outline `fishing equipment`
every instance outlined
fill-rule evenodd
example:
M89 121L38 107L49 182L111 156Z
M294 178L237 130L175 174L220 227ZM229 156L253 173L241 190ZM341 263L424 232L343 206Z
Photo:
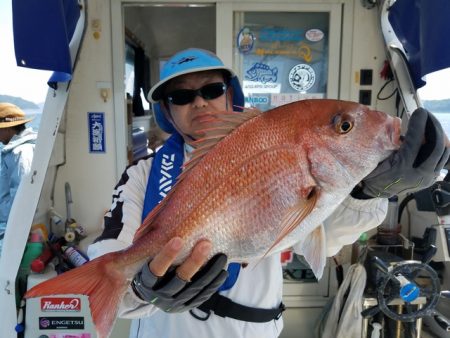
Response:
M450 331L450 320L438 311L436 307L440 298L450 298L450 291L441 291L439 278L435 270L428 264L436 252L436 247L430 246L428 252L423 256L422 261L409 260L401 261L390 264L376 255L373 255L369 262L370 266L374 267L376 283L376 305L371 306L362 311L362 316L367 319L376 316L380 311L385 315L395 321L408 323L412 323L426 316L434 317L437 323L446 331ZM415 336L417 327L421 326L421 320L417 325L405 324L405 328L411 336Z

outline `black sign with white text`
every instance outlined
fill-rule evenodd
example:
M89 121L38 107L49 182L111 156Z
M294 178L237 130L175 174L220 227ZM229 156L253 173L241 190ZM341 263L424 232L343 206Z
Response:
M39 329L43 330L66 329L71 329L75 330L84 329L85 326L84 317L39 317Z

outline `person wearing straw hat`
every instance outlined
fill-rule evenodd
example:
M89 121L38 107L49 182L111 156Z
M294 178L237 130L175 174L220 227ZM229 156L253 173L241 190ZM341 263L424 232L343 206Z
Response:
M30 172L37 135L32 129L26 127L26 123L33 119L26 117L24 112L18 107L10 103L0 103L0 142L4 145L1 151L0 170L0 254L4 234L12 203L19 185L22 177Z

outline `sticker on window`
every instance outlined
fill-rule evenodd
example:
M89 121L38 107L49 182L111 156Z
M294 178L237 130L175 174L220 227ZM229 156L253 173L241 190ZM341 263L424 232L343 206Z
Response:
M250 29L246 27L243 27L238 34L237 38L237 42L238 50L242 53L248 53L253 49L254 41L254 36Z
M278 67L272 67L272 69L269 65L259 62L254 63L250 69L246 71L245 79L256 82L266 83L270 82L275 83L278 77Z
M310 66L306 64L298 64L292 68L289 74L288 78L290 86L295 90L301 92L305 92L311 88L314 84L316 78L314 69Z
M319 29L309 29L305 34L306 39L312 42L317 42L321 41L324 37L324 32Z

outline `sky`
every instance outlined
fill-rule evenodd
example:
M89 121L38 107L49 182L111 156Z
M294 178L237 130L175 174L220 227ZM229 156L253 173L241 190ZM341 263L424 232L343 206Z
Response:
M422 100L429 100L450 99L450 85L449 87L450 79L450 68L448 68L437 72L431 73L426 76L426 80L427 84L422 88L421 87L418 92Z
M18 96L36 103L44 102L47 91L47 87L46 83L51 73L47 71L29 69L17 66L14 53L12 26L12 19L11 0L0 0L0 94ZM427 85L419 90L419 94L422 100L437 100L450 98L450 91L448 83L450 83L450 68L442 71L427 75Z

